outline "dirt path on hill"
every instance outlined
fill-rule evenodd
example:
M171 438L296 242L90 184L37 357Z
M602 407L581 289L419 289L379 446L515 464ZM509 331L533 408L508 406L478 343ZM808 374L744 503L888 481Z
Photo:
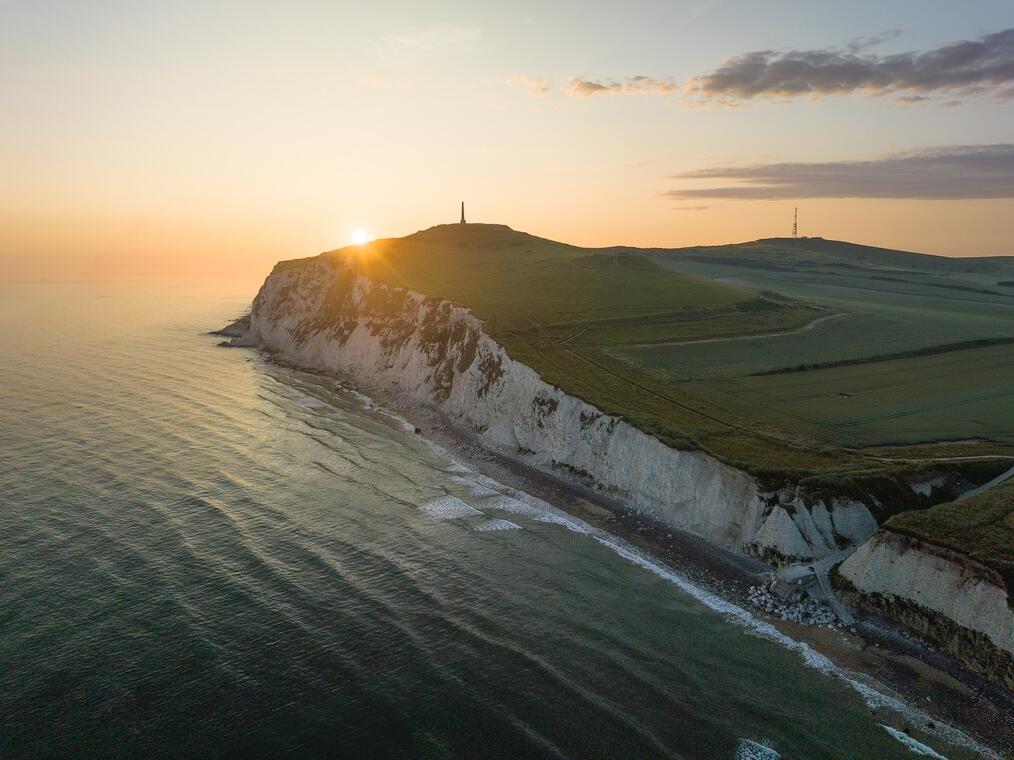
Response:
M644 348L692 345L748 340L758 340L804 333L812 330L820 324L836 318L848 316L848 312L838 312L833 314L819 317L801 327L792 330L768 333L740 335L701 339L666 342L630 344L622 344L623 347Z

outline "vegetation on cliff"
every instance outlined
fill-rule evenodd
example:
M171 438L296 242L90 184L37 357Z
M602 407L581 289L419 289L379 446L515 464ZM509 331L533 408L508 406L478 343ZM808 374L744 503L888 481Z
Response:
M815 479L848 493L905 493L883 513L927 505L953 495L958 480L953 477L925 496L899 486L918 467L932 477L936 461L955 455L972 458L985 446L991 454L1014 452L1006 439L936 445L930 456L910 452L899 432L910 432L914 418L920 434L910 442L958 438L956 418L1003 420L1002 397L979 392L985 382L1004 390L1014 376L996 330L1014 330L1014 322L990 319L998 308L993 294L980 294L985 301L936 302L940 312L961 314L938 338L961 337L945 349L884 361L884 344L891 346L902 318L889 315L876 331L855 322L862 316L854 303L817 298L800 284L840 271L864 276L857 293L877 277L900 280L901 266L919 267L920 299L933 292L955 293L937 286L956 283L960 272L986 266L992 278L1007 265L999 259L987 265L963 261L959 270L942 258L819 241L728 247L717 256L715 250L584 249L535 237L498 224L441 225L406 237L331 252L371 279L468 306L514 358L534 368L544 379L678 448L701 448L721 459L774 481ZM796 284L798 293L773 280L775 288L737 286L716 279L715 263L743 255L736 282L748 281L742 272L775 270ZM927 319L935 304L923 304L906 317L909 332L928 320L927 334L947 321ZM771 376L750 377L760 371L848 359L846 364ZM909 405L920 396L937 405L912 416ZM977 415L975 404L1002 404L992 415ZM963 368L963 350L978 362L978 371ZM681 266L705 266L713 267L702 272L678 271ZM950 403L936 403L941 392L959 396ZM940 472L978 466L948 463ZM878 358L872 371L862 360L863 354ZM985 358L967 350L972 347L991 353ZM937 413L943 418L936 426L926 422ZM874 456L864 449L881 445Z
M514 358L532 367L546 380L678 448L703 448L726 460L750 466L784 468L788 460L805 471L817 471L838 462L837 452L821 453L725 415L723 410L678 389L664 379L609 356L603 348L633 341L696 340L722 335L752 334L798 328L814 318L815 311L805 304L743 288L670 271L641 256L607 250L577 248L519 233L501 225L444 225L403 238L383 240L331 254L348 258L360 273L376 281L402 287L469 307Z
M959 552L997 571L1004 580L1008 591L1008 602L1012 601L1011 592L1014 588L1014 481L1008 481L978 495L957 501L943 503L926 510L909 512L893 517L884 525L885 529Z

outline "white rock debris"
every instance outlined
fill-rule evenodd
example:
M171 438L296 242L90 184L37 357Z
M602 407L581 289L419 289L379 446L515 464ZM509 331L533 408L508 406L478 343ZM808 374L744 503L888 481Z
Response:
M826 605L808 597L800 600L782 600L775 597L767 586L751 586L748 592L748 600L756 607L771 615L783 620L818 626L824 626L830 628L843 628L842 624L831 609Z

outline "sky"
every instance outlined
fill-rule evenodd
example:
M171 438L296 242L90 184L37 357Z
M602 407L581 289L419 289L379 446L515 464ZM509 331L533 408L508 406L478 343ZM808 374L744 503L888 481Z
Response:
M0 0L0 278L17 280L177 275L208 277L261 276L279 259L300 257L350 244L358 229L385 238L456 220L462 199L470 221L501 223L545 237L581 245L675 246L725 243L790 234L793 209L798 206L800 233L952 256L1014 255L1014 7L1009 1L950 2L428 2L57 0Z

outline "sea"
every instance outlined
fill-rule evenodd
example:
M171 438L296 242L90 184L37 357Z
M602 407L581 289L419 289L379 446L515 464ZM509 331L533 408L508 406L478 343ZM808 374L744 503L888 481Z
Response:
M222 757L377 758L971 758L991 754L948 726L927 727L928 717L876 685L845 672L744 609L709 593L631 547L540 500L490 479L420 435L404 420L326 377L282 366L257 349L222 348L209 333L247 310L257 284L119 283L0 284L0 754L4 758Z

